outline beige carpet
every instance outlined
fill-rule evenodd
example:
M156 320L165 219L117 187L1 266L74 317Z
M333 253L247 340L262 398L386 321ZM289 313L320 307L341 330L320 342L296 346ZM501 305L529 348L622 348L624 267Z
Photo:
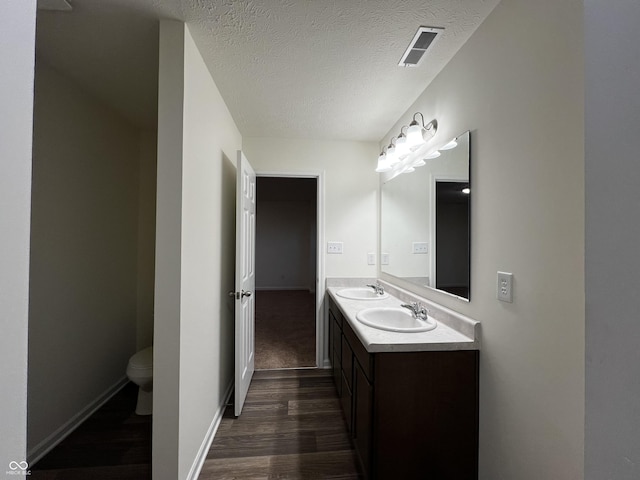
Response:
M315 294L300 290L300 291L256 291L255 342L255 369L263 369L316 367L315 336Z

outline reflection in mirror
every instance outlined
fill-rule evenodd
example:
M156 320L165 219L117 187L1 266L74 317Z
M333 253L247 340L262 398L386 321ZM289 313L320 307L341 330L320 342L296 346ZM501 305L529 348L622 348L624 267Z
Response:
M438 289L468 300L470 296L470 208L471 186L469 178L469 131L456 138L457 147L446 150L442 149L439 157L425 160L426 165L416 168L414 172L396 176L382 185L381 212L381 271L418 286Z

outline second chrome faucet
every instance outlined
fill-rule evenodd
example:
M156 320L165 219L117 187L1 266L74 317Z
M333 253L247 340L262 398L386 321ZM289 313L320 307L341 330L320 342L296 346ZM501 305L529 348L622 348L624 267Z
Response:
M425 306L418 302L413 302L408 304L402 304L401 307L408 308L412 313L414 318L422 320L427 322L429 310Z
M368 284L365 286L373 288L376 294L378 295L382 295L385 293L384 290L383 286L378 282L375 283L377 284Z

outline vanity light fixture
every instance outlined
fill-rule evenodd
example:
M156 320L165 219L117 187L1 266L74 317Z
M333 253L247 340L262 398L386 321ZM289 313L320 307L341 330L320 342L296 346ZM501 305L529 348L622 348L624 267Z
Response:
M402 130L407 127L406 125L401 128L400 134L399 134L395 143L396 147L397 158L401 160L407 156L411 152L410 147L408 143L407 137L405 135Z
M456 143L457 138L455 138L449 142L439 149L442 150L449 150L455 148L457 145L457 141Z
M389 145L383 149L379 155L376 170L379 173L392 172L391 176L414 171L416 167L425 166L425 161L439 156L441 154L437 150L424 156L430 149L426 144L436 133L438 125L435 119L425 125L424 120L424 115L420 112L416 112L409 126L405 125L401 127L399 135L391 138ZM422 118L419 123L417 119L418 115Z
M391 165L393 165L399 161L399 160L396 147L394 141L397 137L393 137L390 141L390 144L385 148L387 148L386 153L386 158L387 162Z
M386 152L385 151L386 147L384 147L378 158L378 162L376 170L376 172L381 173L390 171L393 168L387 158Z
M414 151L427 142L424 137L426 133L430 140L435 134L437 130L437 121L433 120L425 125L424 120L424 115L420 112L416 112L413 117L412 121L409 125L407 131L407 142L411 150ZM421 123L420 125L416 119L417 115L420 115L421 119Z

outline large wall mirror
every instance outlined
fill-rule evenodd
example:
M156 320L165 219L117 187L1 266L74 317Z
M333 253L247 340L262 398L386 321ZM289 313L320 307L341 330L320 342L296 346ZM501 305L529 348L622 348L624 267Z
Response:
M440 290L465 299L470 300L470 201L471 195L470 172L470 133L466 132L455 139L456 147L440 151L440 157L425 160L426 165L415 168L414 172L401 174L382 184L381 205L381 271L415 285Z

